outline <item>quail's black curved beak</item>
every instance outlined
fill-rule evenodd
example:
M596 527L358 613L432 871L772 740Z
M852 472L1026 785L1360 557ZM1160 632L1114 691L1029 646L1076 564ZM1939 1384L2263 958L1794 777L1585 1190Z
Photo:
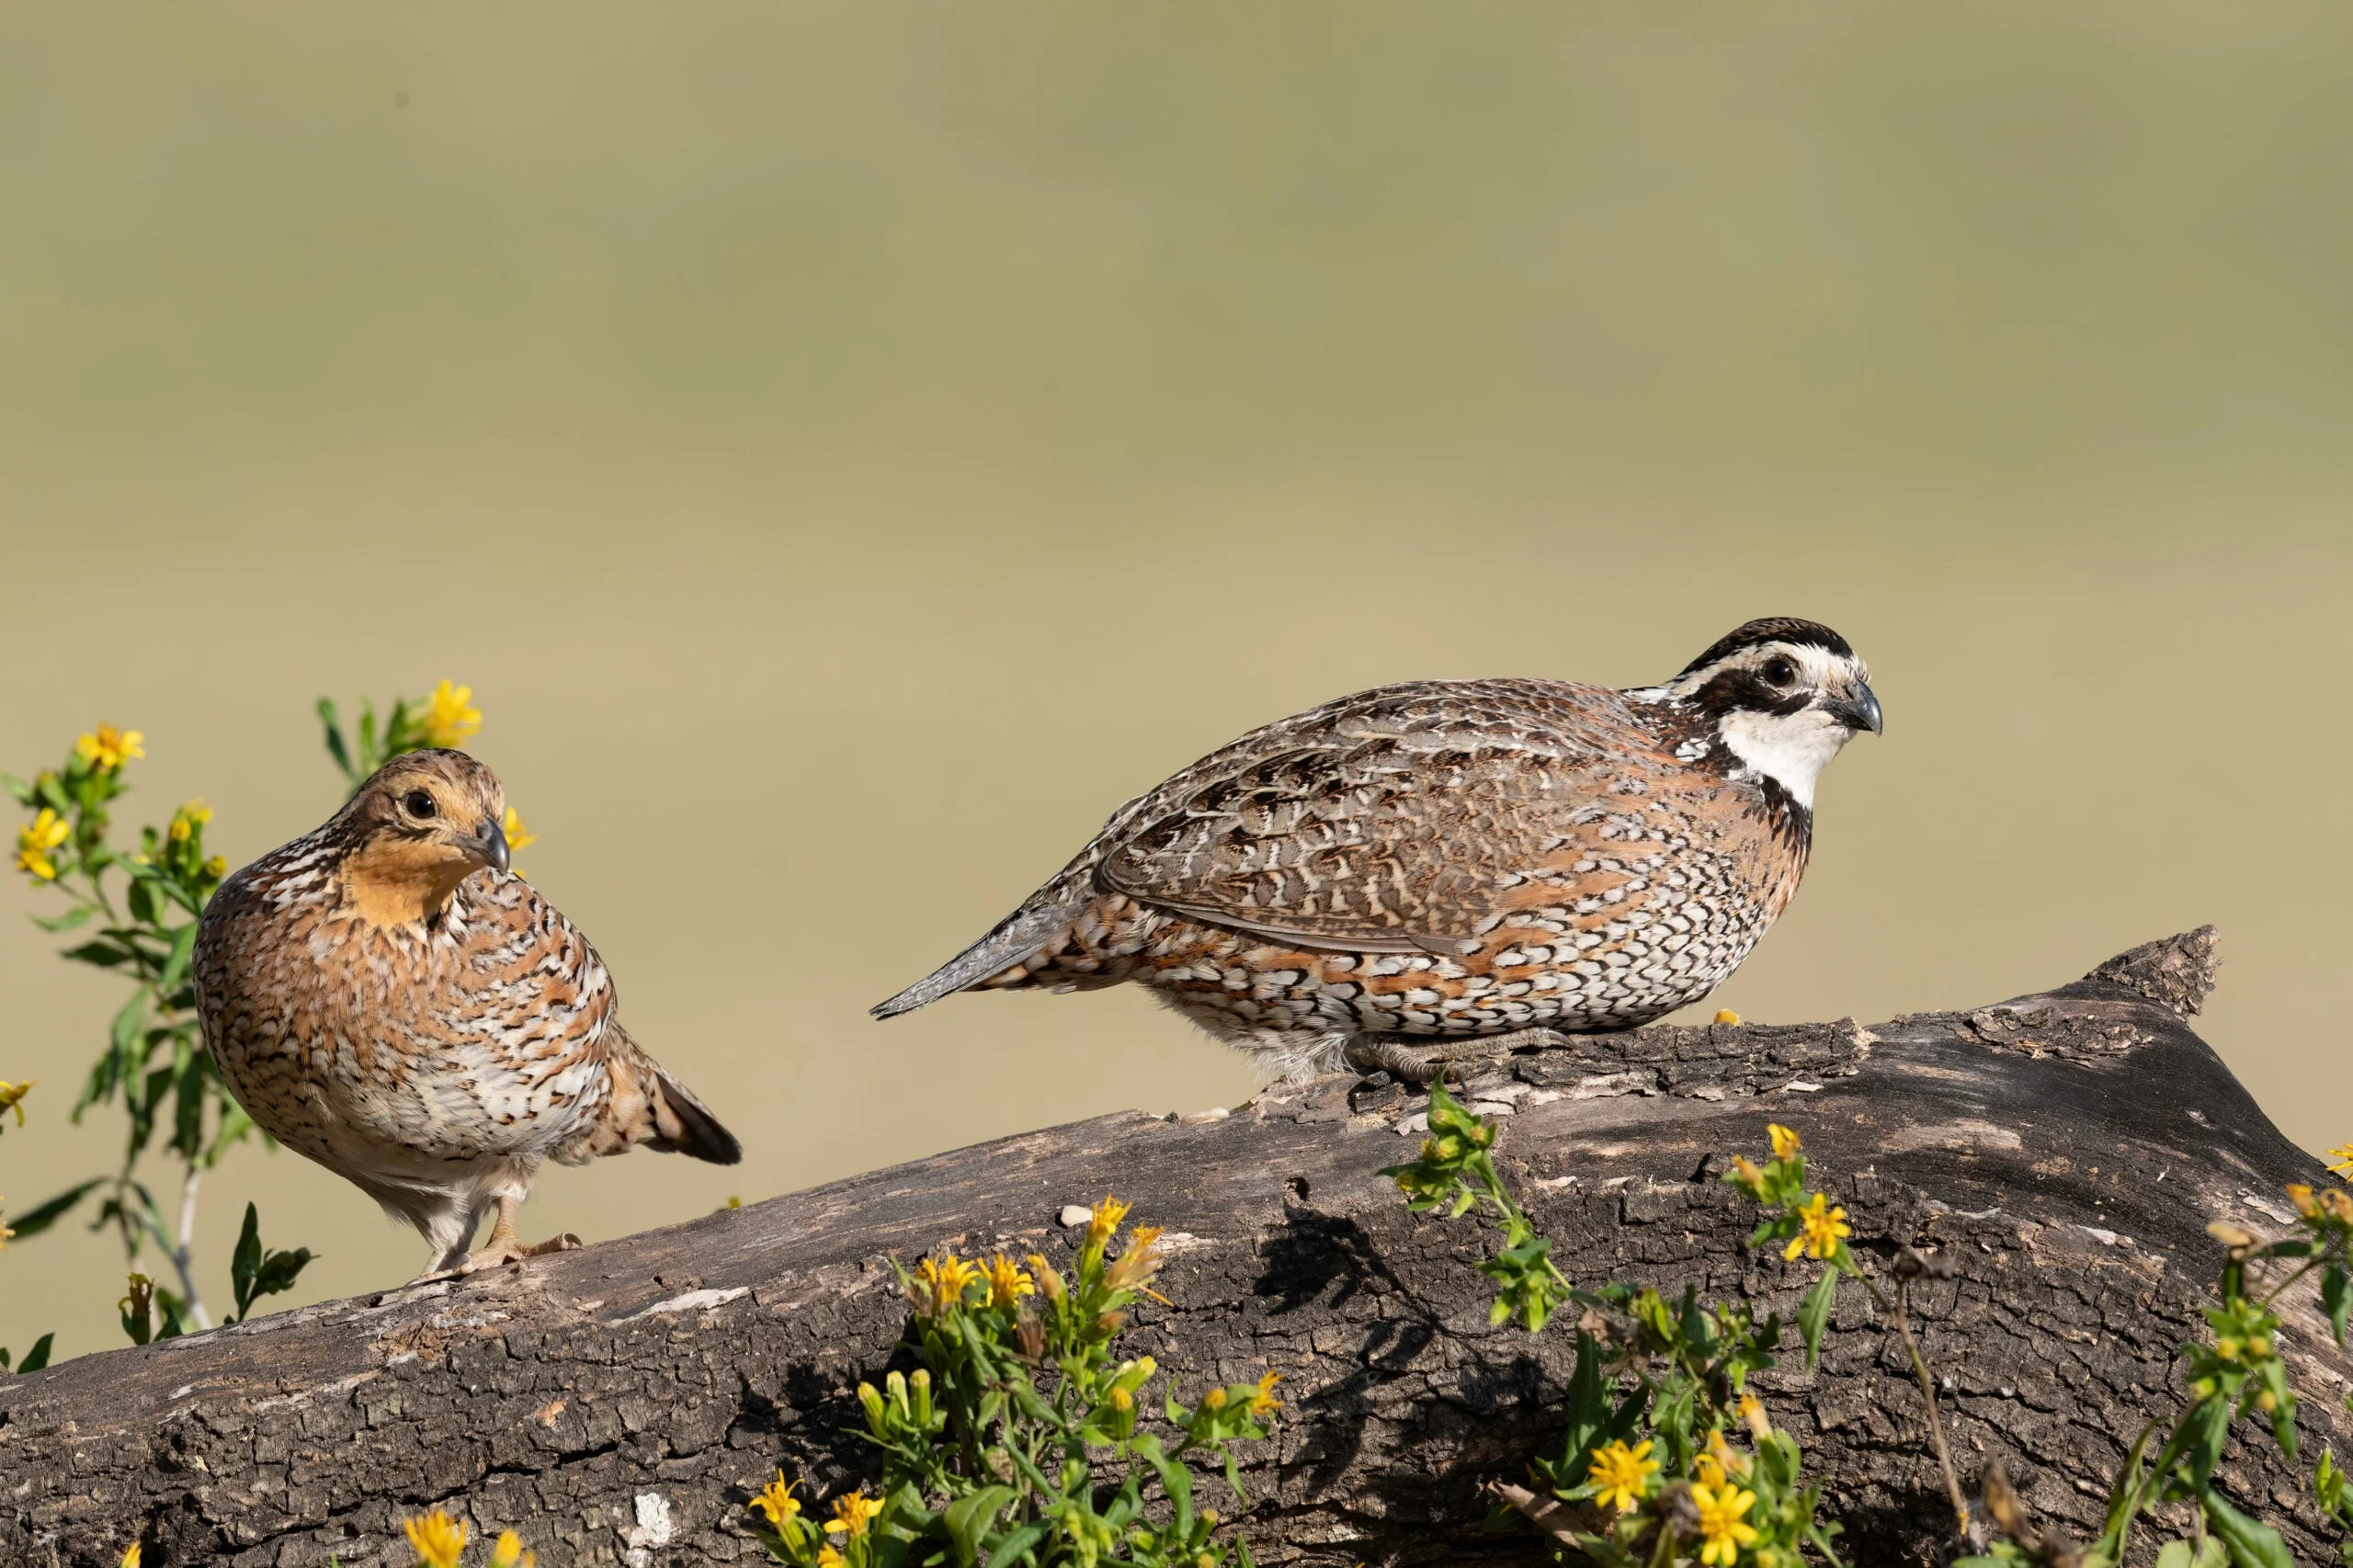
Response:
M1851 731L1857 733L1868 730L1875 733L1883 733L1883 722L1880 702L1868 684L1858 682L1853 687L1824 703L1824 710Z
M492 869L503 875L510 869L510 848L501 824L496 819L485 822L481 834L470 841L470 845Z

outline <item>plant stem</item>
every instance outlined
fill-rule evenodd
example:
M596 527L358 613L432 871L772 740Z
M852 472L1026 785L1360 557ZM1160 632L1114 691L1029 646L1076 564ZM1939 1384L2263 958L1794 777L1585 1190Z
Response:
M1908 1279L1898 1279L1893 1302L1859 1267L1856 1273L1877 1306L1889 1312L1907 1351L1916 1381L1924 1397L1931 1438L1954 1517L1957 1537L1965 1543L1972 1540L1972 1525L1969 1507L1945 1438L1932 1376L1908 1324Z

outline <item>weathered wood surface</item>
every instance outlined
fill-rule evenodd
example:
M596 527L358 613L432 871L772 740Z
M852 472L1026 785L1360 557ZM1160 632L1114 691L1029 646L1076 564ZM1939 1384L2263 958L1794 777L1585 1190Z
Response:
M1129 1339L1188 1383L1282 1374L1283 1425L1248 1466L1257 1506L1242 1518L1263 1561L1411 1562L1537 1556L1531 1540L1480 1536L1478 1485L1551 1440L1570 1338L1489 1328L1474 1230L1408 1214L1379 1168L1410 1155L1414 1103L1342 1078L1262 1098L1206 1124L1115 1115L950 1153L482 1278L326 1304L155 1346L98 1354L0 1385L0 1562L111 1565L135 1535L149 1564L392 1562L401 1516L443 1505L488 1532L518 1527L549 1565L750 1562L740 1501L781 1465L831 1487L870 1472L852 1391L892 1361L904 1318L885 1261L938 1247L1067 1250L1057 1211L1115 1189L1176 1240L1165 1307L1141 1312ZM1871 1250L1910 1243L1944 1247L1959 1272L1919 1291L1915 1316L1949 1393L1948 1422L1964 1471L1998 1451L2030 1503L2052 1518L2087 1523L2124 1445L2150 1414L2174 1407L2174 1347L2192 1331L2220 1256L2210 1219L2275 1229L2282 1183L2317 1176L2184 1022L2211 983L2211 932L2151 944L2052 994L1870 1026L1657 1028L1506 1060L1472 1078L1468 1097L1508 1108L1504 1159L1573 1277L1700 1286L1793 1309L1799 1272L1743 1250L1754 1210L1712 1177L1730 1151L1762 1151L1768 1119L1798 1125ZM1859 1292L1845 1293L1820 1370L1784 1366L1763 1380L1770 1408L1802 1438L1861 1563L1931 1561L1943 1508L1916 1389ZM2310 1503L2264 1444L2226 1460L2229 1494L2284 1525L2301 1555L2320 1561ZM2334 1433L2352 1368L2302 1306L2285 1342L2311 1394L2302 1419L2314 1444Z

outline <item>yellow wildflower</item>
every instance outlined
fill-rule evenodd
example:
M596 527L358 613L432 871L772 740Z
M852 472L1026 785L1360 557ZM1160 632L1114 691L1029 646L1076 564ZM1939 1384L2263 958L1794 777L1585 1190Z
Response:
M1802 1149L1802 1140L1797 1132L1779 1124L1768 1124L1768 1132L1775 1159L1787 1160Z
M1755 1503L1755 1494L1731 1486L1693 1485L1690 1499L1698 1512L1702 1542L1699 1562L1729 1568L1735 1562L1740 1550L1756 1540L1759 1531L1741 1520Z
M1212 1411L1222 1410L1228 1402L1226 1392L1222 1387L1213 1387L1204 1395L1203 1403L1204 1407Z
M1744 1155L1734 1154L1732 1158L1732 1163L1741 1184L1753 1195L1760 1193L1764 1178L1762 1170L1752 1161Z
M1120 1257L1110 1266L1105 1276L1105 1284L1113 1290L1140 1290L1164 1301L1167 1299L1150 1290L1150 1283L1166 1259L1159 1244L1162 1230L1156 1226L1141 1226L1131 1233Z
M1122 1412L1131 1409L1133 1405L1133 1398L1129 1390L1115 1385L1109 1392L1108 1400L1114 1409Z
M521 849L538 842L537 835L531 833L517 810L510 805L505 811L503 825L504 835L511 851Z
M20 827L18 831L18 849L16 861L17 869L41 881L55 881L59 873L50 855L72 835L70 827L52 808L42 807L31 824Z
M2329 1170L2338 1174L2353 1174L2353 1143L2331 1149L2328 1153L2330 1156Z
M1839 1241L1852 1233L1845 1220L1844 1208L1827 1207L1826 1195L1817 1192L1795 1211L1803 1227L1802 1233L1791 1240L1784 1253L1785 1260L1795 1260L1802 1252L1817 1259L1827 1259L1835 1254Z
M1269 1369L1257 1381L1256 1392L1250 1399L1248 1408L1252 1415L1266 1415L1280 1408L1280 1403L1272 1397L1272 1390L1280 1374Z
M0 1112L14 1111L19 1127L25 1125L25 1117L21 1105L22 1100L37 1084L39 1080L28 1080L17 1085L0 1079Z
M1107 1194L1106 1198L1095 1208L1090 1218L1086 1239L1086 1245L1099 1249L1113 1234L1131 1206Z
M217 881L224 876L228 868L224 858L217 855L208 858L203 867L206 876Z
M1708 1455L1722 1473L1745 1477L1750 1471L1750 1460L1730 1447L1720 1429L1709 1434Z
M2329 1217L2340 1222L2353 1224L2353 1199L2340 1188L2331 1188L2318 1194L2318 1202Z
M1059 1273L1042 1255L1033 1253L1027 1256L1026 1259L1040 1288L1050 1301L1060 1301L1063 1293L1063 1286Z
M749 1507L766 1515L771 1528L781 1531L787 1521L801 1514L801 1506L793 1494L795 1484L788 1481L780 1468L776 1479L750 1502Z
M467 1538L467 1526L451 1519L446 1512L437 1508L425 1517L405 1521L404 1530L412 1550L417 1556L417 1568L459 1568Z
M835 1500L834 1517L824 1527L829 1533L845 1534L853 1540L865 1535L872 1520L884 1510L884 1500L866 1498L862 1489Z
M196 829L209 823L214 814L199 799L187 801L176 812L168 829L168 835L173 842L184 843L189 840Z
M135 1541L126 1548L119 1561L119 1568L140 1568L142 1554L142 1545Z
M1648 1458L1654 1445L1647 1439L1631 1449L1621 1440L1614 1441L1597 1451L1589 1463L1586 1478L1599 1488L1597 1499L1622 1512L1630 1510L1647 1494L1650 1476L1661 1469L1658 1462Z
M1713 1453L1703 1451L1695 1456L1693 1464L1695 1474L1699 1484L1714 1487L1722 1487L1726 1480L1723 1468Z
M2287 1184L2285 1190L2300 1213L2306 1218L2318 1217L2319 1209L2313 1199L2313 1190L2308 1184Z
M1770 1436L1772 1428L1760 1401L1752 1393L1743 1392L1736 1406L1736 1413L1754 1437L1761 1443Z
M118 731L111 724L100 723L94 733L85 733L76 739L75 754L100 772L118 772L126 761L144 757L142 733L136 731Z
M441 680L429 699L419 722L423 735L429 745L441 748L453 747L480 731L483 715L480 710L472 706L472 692L469 686L454 686L449 679Z
M1000 1253L979 1271L989 1286L989 1304L993 1306L1010 1305L1018 1297L1035 1294L1035 1284L1030 1275Z
M845 1561L841 1553L829 1542L821 1546L815 1560L816 1568L842 1568Z
M935 1315L961 1301L967 1286L983 1273L976 1265L949 1254L937 1260L927 1257L920 1261L912 1279L920 1290L912 1293L918 1311L926 1311Z
M1728 1008L1719 1009L1712 1021L1717 1025L1736 1026L1742 1022L1739 1013Z
M490 1568L535 1568L536 1554L525 1550L520 1537L515 1530L508 1529L502 1532L496 1540L490 1562Z

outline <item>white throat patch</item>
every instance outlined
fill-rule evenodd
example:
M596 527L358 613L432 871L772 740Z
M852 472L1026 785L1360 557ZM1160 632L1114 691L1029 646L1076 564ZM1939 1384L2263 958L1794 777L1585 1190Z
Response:
M1850 738L1850 732L1836 719L1819 710L1810 708L1788 716L1745 711L1728 714L1720 728L1725 747L1747 768L1779 782L1799 804L1812 811L1817 777Z

